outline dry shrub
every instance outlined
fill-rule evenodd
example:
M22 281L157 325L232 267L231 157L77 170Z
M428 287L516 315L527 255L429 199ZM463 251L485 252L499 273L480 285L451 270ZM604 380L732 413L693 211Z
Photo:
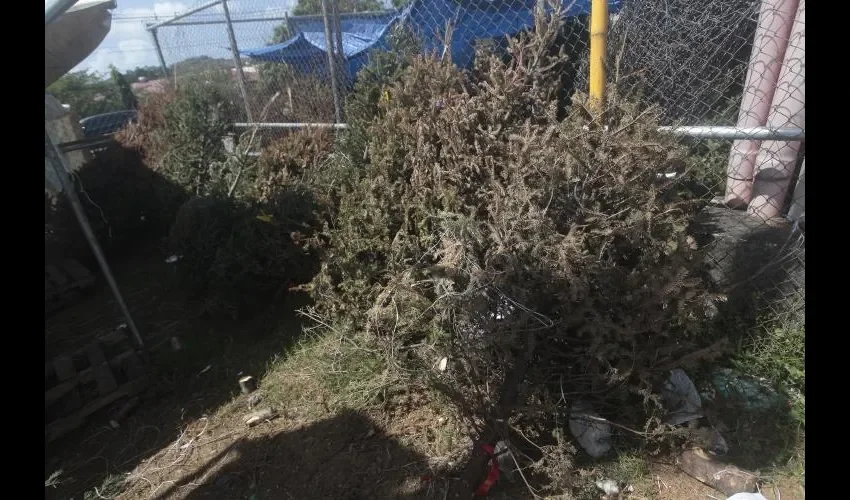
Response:
M111 146L96 155L93 160L82 166L74 175L74 183L84 211L103 249L111 255L165 235L179 207L186 198L182 189L145 165L138 151L119 146ZM93 256L65 195L53 197L45 194L45 249L48 260L66 257L88 260Z
M345 104L345 118L348 128L340 143L341 149L356 164L361 163L369 140L367 130L373 119L380 114L379 102L386 97L387 88L398 80L403 71L411 64L415 55L422 53L422 46L416 34L404 25L398 24L391 29L388 39L388 51L376 51L371 54L368 62L359 73L352 92L346 95Z
M309 191L293 186L278 191L273 198L262 204L251 204L220 197L190 199L180 208L169 236L169 250L179 257L177 265L181 285L198 299L201 314L228 314L234 318L258 312L285 294L290 287L309 282L318 270L317 253L319 242L315 228L321 226L314 209L316 205Z
M154 132L166 127L166 110L178 97L177 90L168 82L162 91L151 94L139 104L136 124L132 123L121 129L115 136L117 141L125 147L140 150L145 153L145 159L154 166L165 154L157 149L163 147L156 141L162 137Z
M223 139L235 117L233 97L212 72L186 80L180 87L154 97L142 105L138 124L121 134L121 142L140 151L151 168L194 197L183 205L170 220L169 252L178 256L178 274L182 285L198 300L201 313L243 315L259 312L294 285L309 282L317 271L318 232L326 218L322 203L318 202L302 178L324 160L332 146L331 137L324 131L292 133L267 148L257 160L249 154L257 144L254 130L241 135L232 154L225 151Z
M334 121L334 110L332 89L327 79L322 79L310 74L299 72L287 64L279 62L270 62L260 64L261 83L250 96L253 100L252 107L256 116L267 104L269 97L279 92L280 96L269 110L266 120L272 122L319 122L328 123Z
M229 173L225 171L231 165L226 162L227 157L222 139L230 129L236 114L233 97L219 81L220 75L207 73L187 80L178 89L168 88L164 93L152 97L140 106L138 124L129 127L117 137L122 144L141 151L148 166L173 182L181 186L189 193L200 196L216 194L226 189L224 181Z
M306 176L312 175L320 169L330 154L333 148L333 137L329 131L322 129L302 129L285 135L262 150L251 182L255 188L252 195L258 201L265 202L276 192L281 188L302 180Z
M603 120L593 119L578 95L565 119L558 118L559 67L565 55L552 49L561 20L539 17L536 30L509 42L507 59L487 56L478 60L474 79L441 60L418 57L380 101L378 117L368 126L368 160L357 177L342 189L328 255L314 283L315 313L338 330L367 331L385 351L398 376L428 379L449 395L490 440L498 435L523 446L516 429L543 448L527 447L554 491L567 487L569 476L556 472L570 463L572 448L566 440L553 438L553 428L563 434L568 407L580 399L593 404L603 416L652 438L660 432L658 385L671 367L688 366L718 351L699 348L698 328L710 308L699 257L686 244L688 222L697 207L680 199L661 175L685 162L684 150L669 137L657 133L657 108L642 108L612 93ZM444 374L432 368L443 355L450 360Z

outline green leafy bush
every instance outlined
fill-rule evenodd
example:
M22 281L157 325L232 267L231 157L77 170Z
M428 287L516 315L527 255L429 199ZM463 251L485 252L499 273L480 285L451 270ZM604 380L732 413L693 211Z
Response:
M160 98L149 100L141 105L138 125L129 127L118 138L124 144L141 148L148 166L178 185L192 195L203 196L226 191L227 187L223 181L227 173L220 170L226 165L227 156L222 139L231 128L236 116L235 97L229 89L232 85L229 81L221 82L224 77L218 72L207 72L190 78L177 89L171 89Z

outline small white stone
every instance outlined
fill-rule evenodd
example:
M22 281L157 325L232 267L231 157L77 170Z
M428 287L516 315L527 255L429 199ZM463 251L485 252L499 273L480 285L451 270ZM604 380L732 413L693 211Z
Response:
M616 481L609 479L605 479L596 482L596 486L601 490L607 495L612 496L619 495L620 491L619 486Z

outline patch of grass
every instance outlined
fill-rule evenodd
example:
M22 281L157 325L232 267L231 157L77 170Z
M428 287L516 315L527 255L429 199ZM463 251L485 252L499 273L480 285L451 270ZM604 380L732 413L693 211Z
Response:
M432 466L442 469L460 463L460 457L472 445L455 406L438 390L419 384L409 384L404 371L389 363L385 351L375 348L375 341L364 333L356 334L350 331L343 335L338 329L323 326L306 334L304 338L290 349L271 361L260 383L266 403L285 412L287 418L303 423L319 420L346 411L364 411L371 414L382 423L381 432L394 436L405 447L432 458Z
M777 390L786 404L770 409L747 409L739 406L746 401L727 401L723 407L717 409L719 418L725 427L721 432L729 443L732 454L729 458L742 467L759 470L766 481L773 483L780 480L791 480L804 484L805 467L805 336L804 299L800 296L773 306L747 328L746 323L735 324L732 320L729 328L745 328L746 332L731 359L732 368L740 376L758 379L760 385Z
M101 486L93 488L92 490L86 491L83 495L83 500L97 500L117 498L123 491L126 484L124 478L118 475L109 475L104 480Z
M793 415L801 424L805 426L805 320L801 312L804 304L801 298L778 314L762 319L751 334L742 344L734 361L737 369L749 375L764 378L788 392L792 403Z
M596 485L597 481L609 479L617 482L623 487L630 486L634 488L635 498L651 498L653 491L649 463L644 455L634 452L625 452L609 461L597 464L593 467L580 470L573 493L575 500L598 500L602 492Z
M705 139L686 139L685 142L689 148L690 178L697 183L698 187L708 191L708 193L700 192L699 195L704 196L710 194L716 196L722 195L725 189L728 161L732 142L727 140Z
M649 466L644 456L636 453L626 453L617 457L617 459L608 466L606 472L606 476L625 483L635 485L649 477Z
M361 410L377 406L383 391L393 383L384 360L377 351L369 348L367 343L360 338L336 334L332 329L321 333L310 334L286 353L272 360L261 383L269 402L274 405L286 408L297 416L309 419L323 417L343 409Z

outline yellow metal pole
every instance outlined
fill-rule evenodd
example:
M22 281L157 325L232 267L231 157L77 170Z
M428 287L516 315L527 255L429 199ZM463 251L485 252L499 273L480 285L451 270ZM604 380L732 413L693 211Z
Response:
M592 0L591 9L589 79L589 104L593 110L598 112L603 109L605 89L605 58L607 47L607 36L609 16L608 11L608 0Z

